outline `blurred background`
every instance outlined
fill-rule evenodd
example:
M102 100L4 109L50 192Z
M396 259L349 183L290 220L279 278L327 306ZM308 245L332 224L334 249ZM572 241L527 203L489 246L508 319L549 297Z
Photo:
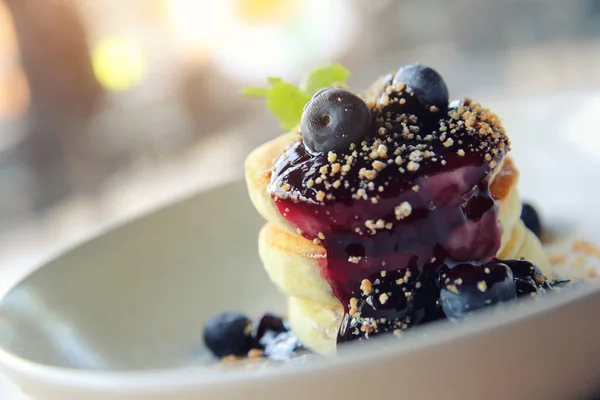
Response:
M270 74L296 83L304 71L335 60L353 71L350 86L365 87L371 80L406 63L420 61L435 67L445 78L454 97L465 96L495 101L560 95L600 89L600 0L456 0L450 1L434 0L286 0L0 0L0 253L7 262L3 273L67 240L189 192L223 176L241 172L244 157L254 146L282 132L275 120L269 116L262 102L238 96L242 86L262 84Z

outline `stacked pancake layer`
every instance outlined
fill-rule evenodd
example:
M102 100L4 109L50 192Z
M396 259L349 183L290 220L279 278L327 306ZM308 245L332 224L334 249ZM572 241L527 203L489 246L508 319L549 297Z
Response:
M337 332L344 315L344 307L334 295L331 285L325 277L323 270L327 260L326 249L320 244L304 238L288 220L282 216L267 188L270 183L275 161L285 150L291 144L298 140L295 132L277 138L259 147L246 160L246 176L251 200L258 211L267 221L259 236L259 252L265 268L270 278L281 292L288 296L288 316L292 327L302 342L314 351L324 354L335 354ZM520 219L521 202L517 188L518 172L511 159L507 158L495 170L490 186L491 194L499 204L498 218L502 229L501 245L497 253L498 259L513 259L522 257L536 264L549 277L551 273L545 254L537 237L525 227Z

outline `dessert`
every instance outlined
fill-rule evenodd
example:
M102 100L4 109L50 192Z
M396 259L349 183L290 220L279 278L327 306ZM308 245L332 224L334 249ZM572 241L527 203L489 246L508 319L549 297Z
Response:
M255 149L246 159L246 178L251 200L267 222L259 236L259 252L269 277L288 298L289 323L304 345L321 354L334 354L337 343L366 339L384 333L399 335L417 325L442 318L461 320L472 310L550 291L551 268L538 237L521 220L522 205L517 188L518 169L508 155L511 143L497 115L469 99L450 101L446 84L436 70L414 63L382 78L364 93L355 94L338 83L321 85L313 96L295 98L304 105L298 124L291 131Z

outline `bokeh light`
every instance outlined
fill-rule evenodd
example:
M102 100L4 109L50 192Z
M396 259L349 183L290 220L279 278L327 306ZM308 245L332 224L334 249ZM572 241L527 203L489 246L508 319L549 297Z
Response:
M168 0L166 4L171 22L172 28L179 41L193 53L210 53L212 49L218 46L230 27L232 11L231 10L231 1L225 0L211 2L210 7L207 7L206 2L191 0Z
M0 78L0 119L15 119L23 115L29 104L30 98L29 88L26 76L21 68L13 68L9 74L1 75Z
M22 69L19 64L18 47L13 24L12 18L5 4L0 1L0 119L15 119L23 115L30 102L30 97L28 81Z
M93 50L92 59L94 72L99 82L108 90L123 91L130 89L141 81L144 77L146 72L145 59L141 47L134 41L130 39L122 37L110 37L102 40Z
M279 23L289 21L298 10L299 4L299 0L288 0L284 1L278 0L234 0L235 7L234 8L239 19L248 23Z
M178 41L182 45L188 60L211 60L223 73L248 82L263 82L265 76L274 75L293 77L300 74L308 66L326 63L336 59L351 44L357 16L351 7L345 7L346 0L278 0L225 0L209 3L193 0L168 0L167 4L172 28Z

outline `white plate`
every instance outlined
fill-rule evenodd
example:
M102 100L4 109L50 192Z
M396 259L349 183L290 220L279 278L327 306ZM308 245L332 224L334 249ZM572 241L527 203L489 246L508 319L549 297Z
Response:
M135 399L262 398L269 399L394 398L495 399L518 398L552 399L579 398L600 387L600 346L600 319L596 318L600 291L592 286L526 305L512 313L499 316L483 315L465 327L445 323L433 325L402 341L378 341L343 352L338 357L304 364L257 368L225 368L206 365L201 336L203 321L218 311L235 308L253 315L269 310L279 312L285 309L284 300L268 281L257 257L256 236L262 222L249 203L242 181L201 193L108 231L49 262L15 287L0 303L0 369L28 394L39 400L88 399ZM560 215L586 234L598 238L600 227L588 221L598 221L598 212L587 208L597 199L595 186L582 184L573 177L586 177L596 170L597 159L590 156L565 159L565 150L578 148L576 142L547 134L542 148L523 141L516 158L529 186L527 194L533 194L549 216ZM527 148L543 155L539 162L529 162ZM567 190L556 190L559 176ZM527 138L540 138L538 132Z

